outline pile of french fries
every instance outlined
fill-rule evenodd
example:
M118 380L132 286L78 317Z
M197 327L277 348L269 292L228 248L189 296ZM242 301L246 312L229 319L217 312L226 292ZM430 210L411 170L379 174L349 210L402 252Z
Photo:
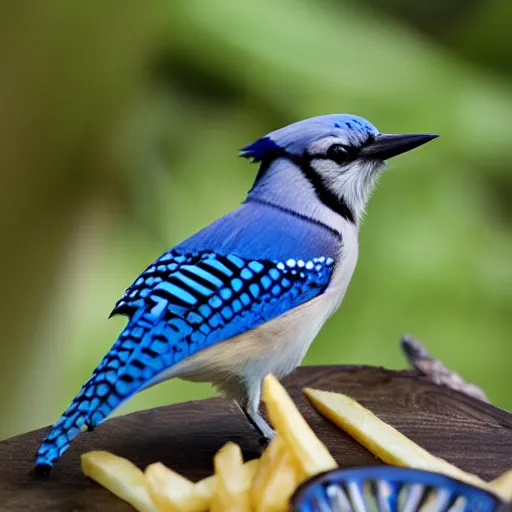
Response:
M316 474L337 468L335 460L304 419L283 386L270 374L264 381L263 396L270 420L278 433L259 458L244 463L240 447L232 442L225 444L214 457L214 475L195 483L160 463L151 464L143 472L128 460L103 451L94 451L82 455L82 468L84 473L141 512L282 512L289 510L290 498L300 483ZM317 410L349 434L385 463L441 473L489 491L507 501L512 499L512 470L488 484L475 475L467 473L426 451L346 395L310 389L306 389L305 393Z

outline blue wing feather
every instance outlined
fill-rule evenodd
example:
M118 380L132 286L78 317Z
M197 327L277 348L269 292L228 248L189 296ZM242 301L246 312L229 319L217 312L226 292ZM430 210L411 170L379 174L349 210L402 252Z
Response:
M284 260L246 259L234 254L222 255L209 251L182 253L177 249L166 253L146 269L118 302L112 314L129 314L128 324L112 348L54 427L39 449L36 464L41 468L48 468L65 451L84 425L93 428L122 402L144 387L148 382L165 369L202 349L252 329L323 293L329 282L334 262L331 257L320 256L306 261L290 258Z

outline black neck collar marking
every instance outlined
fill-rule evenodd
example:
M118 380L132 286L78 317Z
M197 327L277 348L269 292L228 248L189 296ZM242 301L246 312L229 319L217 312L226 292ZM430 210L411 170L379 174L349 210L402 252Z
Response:
M322 228L327 230L337 238L341 241L342 240L342 236L340 232L324 223L318 220L302 214L297 212L296 211L256 197L248 197L243 203L254 202L276 209L312 224L314 224Z
M324 205L351 223L356 224L355 215L353 211L348 205L343 197L339 198L327 187L322 177L315 171L311 165L311 160L317 158L306 153L301 156L294 155L285 151L285 149L279 148L269 154L262 161L253 188L263 176L276 158L286 158L298 166L307 180L311 183L318 198Z

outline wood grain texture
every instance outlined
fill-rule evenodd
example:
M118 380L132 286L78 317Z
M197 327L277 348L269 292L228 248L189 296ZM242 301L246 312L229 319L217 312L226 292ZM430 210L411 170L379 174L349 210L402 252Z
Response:
M152 462L160 461L194 480L212 473L212 456L228 439L240 444L247 460L259 455L257 436L233 403L216 398L148 410L107 421L91 433L81 434L55 467L47 480L36 479L32 473L34 455L48 428L37 430L0 443L0 502L2 511L128 511L132 508L83 476L80 470L79 454L89 450L104 449L128 458L142 468ZM347 393L404 434L434 454L487 480L494 478L512 466L512 414L470 397L434 384L412 372L399 372L369 367L316 366L300 368L284 381L293 398L308 421L342 467L381 464L375 457L315 411L302 393L302 387L309 387Z

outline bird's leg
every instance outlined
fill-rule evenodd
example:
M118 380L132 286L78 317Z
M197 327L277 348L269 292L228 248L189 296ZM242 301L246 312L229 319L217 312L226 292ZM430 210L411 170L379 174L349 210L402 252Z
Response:
M260 435L260 445L265 446L275 437L275 432L260 414L259 409L261 390L261 382L248 386L247 393L247 398L240 403L239 405L246 418Z
M259 442L261 446L267 446L270 441L275 437L275 432L258 412L252 412L248 409L242 408L244 415L254 428L260 435Z

